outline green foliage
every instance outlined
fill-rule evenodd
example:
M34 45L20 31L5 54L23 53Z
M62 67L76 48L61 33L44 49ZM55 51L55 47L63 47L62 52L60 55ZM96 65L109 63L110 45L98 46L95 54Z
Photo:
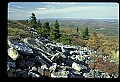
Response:
M58 20L56 20L53 25L53 26L52 28L51 26L50 33L49 39L52 40L57 40L58 39L60 35L59 34L59 23L56 21Z
M36 31L42 35L44 37L48 37L49 35L50 28L49 23L50 22L46 22L42 24L41 25L40 21L39 19L38 24L36 30Z
M30 16L30 25L32 28L36 28L37 24L36 17L34 13L30 14L33 16Z
M70 45L71 44L71 40L70 36L66 35L62 35L59 39L60 42L66 45Z
M37 28L41 28L42 26L42 25L39 19L37 23Z
M19 28L14 28L8 27L8 38L10 38L16 40L20 40L22 36L23 37L31 37L32 35L30 33Z
M82 30L80 34L80 38L84 40L88 40L89 39L88 28L87 26L86 28Z

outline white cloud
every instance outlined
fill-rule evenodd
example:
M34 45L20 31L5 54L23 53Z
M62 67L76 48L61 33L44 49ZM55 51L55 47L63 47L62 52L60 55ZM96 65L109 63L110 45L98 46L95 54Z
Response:
M20 6L16 6L16 8L8 8L8 13L12 12L13 13L8 16L15 19L16 16L17 19L22 18L29 18L28 15L29 17L31 13L35 13L37 18L42 17L40 16L45 17L66 17L64 16L71 17L94 17L98 18L97 17L114 16L116 12L117 13L120 13L116 10L118 9L119 11L119 7L114 6L100 5L83 5L85 6L81 5L83 6L76 4L78 5L74 5L77 3L75 2L65 2L67 3L63 2L42 2L48 4L46 5L42 5L42 7L38 7L36 8L35 6L34 11L32 8L27 9L27 6L25 10L22 9L25 7Z
M84 11L82 12L87 11L91 11L91 12L96 11L103 11L103 13L105 9L106 10L113 8L111 7L106 7L100 6L102 7L96 6L85 6L87 7L83 6L85 7L76 6L72 7L60 8L51 9L53 8L50 9L49 7L49 9L45 8L36 8L38 9L31 11L34 12L37 14L46 14L59 13L57 14L62 13L63 13L74 12L72 13L79 11L81 12ZM38 10L41 9L41 11ZM89 12L89 13L90 13L90 12Z
M39 10L44 10L48 8L46 8L36 8Z
M19 9L24 8L26 7L18 6L13 6L16 8L21 8Z
M8 12L12 12L10 11L15 12L24 12L24 10L13 8L8 8Z

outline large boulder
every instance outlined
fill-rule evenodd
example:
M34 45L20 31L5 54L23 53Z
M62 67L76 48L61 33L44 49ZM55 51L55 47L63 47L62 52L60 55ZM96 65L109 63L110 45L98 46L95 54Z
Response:
M14 48L22 53L29 55L29 54L33 54L32 48L31 50L27 45L24 45L26 44L16 42L11 40L7 40L8 42L8 44L9 46Z
M82 70L81 69L80 65L74 62L73 61L72 68L78 71Z
M20 55L19 54L14 48L9 48L8 51L8 56L9 56L14 60L18 59Z

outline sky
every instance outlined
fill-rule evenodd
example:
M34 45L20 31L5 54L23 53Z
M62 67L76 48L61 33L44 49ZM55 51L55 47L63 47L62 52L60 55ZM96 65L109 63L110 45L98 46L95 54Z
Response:
M31 13L35 13L35 16L38 18L36 19L49 18L72 18L89 19L119 19L119 4L114 2L108 2L110 3L104 2L9 2L8 5L8 19L15 20L21 20L28 19L29 21L31 14Z

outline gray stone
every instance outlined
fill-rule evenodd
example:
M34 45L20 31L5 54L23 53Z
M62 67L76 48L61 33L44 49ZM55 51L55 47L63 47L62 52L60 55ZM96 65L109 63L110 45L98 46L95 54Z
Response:
M14 60L18 59L20 55L19 54L14 48L9 48L8 51L8 56L9 56Z
M16 72L16 77L27 77L27 71L25 70L17 69Z
M7 71L11 69L12 68L16 68L16 66L15 62L7 62Z
M16 61L16 66L20 68L26 68L26 64L24 59L22 57L20 58Z
M55 62L60 56L62 54L59 53L57 53L50 59Z
M73 61L72 68L78 71L82 70L81 69L80 65L74 62Z
M51 77L54 78L68 78L69 71L61 71L59 72L55 72L51 73Z
M101 76L99 77L104 78L111 78L108 73L101 73Z
M38 69L38 73L43 76L44 74L44 69L41 69L39 66Z
M45 65L47 64L43 65L42 64L41 69L47 69L49 68Z
M49 67L50 72L55 72L57 65L56 63L52 63L52 66Z
M46 64L48 66L50 65L39 56L35 56L35 58L39 63L43 65Z
M42 77L38 74L33 72L28 72L28 76L30 77L34 77L37 78Z
M28 55L33 53L32 49L31 49L26 45L22 43L18 43L14 41L10 40L8 40L8 44L9 46L14 48L19 51L23 53L27 53Z

